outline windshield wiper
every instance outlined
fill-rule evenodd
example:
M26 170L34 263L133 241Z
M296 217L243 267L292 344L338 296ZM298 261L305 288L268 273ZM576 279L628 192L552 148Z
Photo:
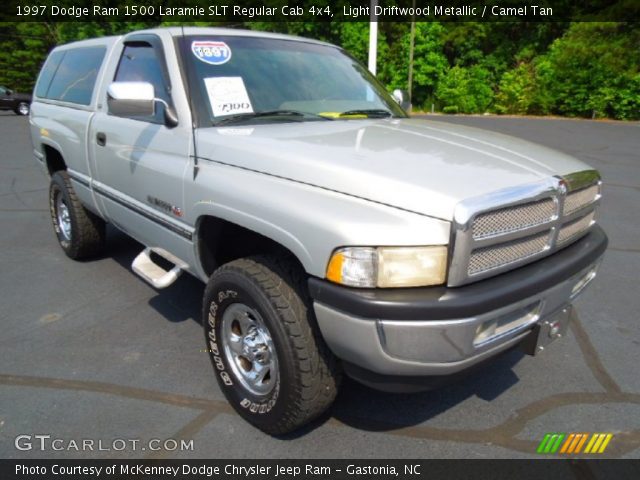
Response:
M384 118L391 117L394 115L387 110L383 109L353 109L355 110L350 110L340 113L339 117L353 116L360 115L364 115L370 118Z
M307 112L303 112L295 110L269 110L271 111L266 111L246 113L242 113L228 116L214 123L215 126L219 126L257 118L270 117L284 117L307 118L311 118L321 120L331 120L331 119L323 116Z

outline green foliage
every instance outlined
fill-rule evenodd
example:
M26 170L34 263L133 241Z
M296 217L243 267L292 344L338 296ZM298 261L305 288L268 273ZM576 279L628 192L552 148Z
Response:
M493 100L494 94L489 82L490 74L488 70L478 65L469 67L465 67L455 66L449 70L439 83L436 90L436 96L444 103L444 108L451 107L456 107L458 112L471 113L485 113Z
M488 111L513 114L552 114L570 116L640 119L640 30L635 23L487 22L417 22L415 28L412 97L414 109L430 109L432 102L445 113L482 113ZM0 24L0 84L23 91L31 91L45 56L55 45L98 36L119 34L153 26L153 22L81 22L35 23L16 22ZM286 33L323 40L340 45L362 63L368 63L369 22L249 22L243 28ZM391 90L395 88L409 89L410 23L379 23L377 77ZM225 22L196 22L200 26L217 26ZM314 1L302 0L299 4L309 7ZM165 21L162 25L178 25L183 23Z
M637 88L637 77L640 70L640 33L634 25L622 23L574 23L562 37L553 42L547 54L540 59L540 70L536 79L540 89L548 91L546 102L551 113L572 116L606 116L616 118L640 118L640 110L637 105L640 100Z
M504 73L500 81L498 94L496 96L496 102L495 109L498 113L521 114L528 114L536 93L535 71L531 64L522 63L515 68Z
M17 22L0 24L0 28L3 33L0 50L0 85L21 91L31 91L35 82L35 78L48 52L57 42L57 35L55 29L44 23Z
M606 117L624 120L632 120L640 118L640 73L633 76L621 76L613 80L609 84L598 89L590 98L589 105L593 110L595 117Z
M413 79L411 89L413 106L424 109L433 97L436 86L448 68L448 63L443 48L444 44L442 38L444 30L440 23L415 23ZM400 40L395 42L382 66L382 72L386 84L392 89L399 88L408 90L410 46L411 36L410 27L402 33Z
M358 60L362 63L366 65L368 61L369 31L369 24L364 22L344 22L340 24L340 34L341 40L340 45ZM384 40L379 42L380 46L386 46L386 42Z

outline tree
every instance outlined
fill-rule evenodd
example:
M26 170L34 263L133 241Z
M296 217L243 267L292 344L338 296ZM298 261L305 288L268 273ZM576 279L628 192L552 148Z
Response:
M571 116L610 116L614 118L640 118L640 94L637 89L637 78L640 71L640 31L632 24L607 22L593 23L573 23L562 37L553 42L547 54L540 58L537 79L541 91L547 91L547 100L551 105L551 112Z
M493 91L489 83L490 73L481 66L475 65L476 66L466 67L455 66L449 70L439 83L436 89L436 96L441 101L444 106L444 111L451 113L483 113L487 111L493 99Z
M417 22L415 34L414 63L412 93L412 104L418 108L426 108L433 98L436 86L447 70L449 65L444 54L443 26L435 22ZM382 71L386 82L390 89L408 89L408 79L410 48L410 29L405 29L399 42L394 43L395 48L390 47L388 56L386 56Z
M495 110L499 113L522 114L526 114L530 112L530 108L535 99L536 89L536 83L535 69L531 64L523 62L514 69L505 72L500 81L499 90L496 96L496 101Z
M31 22L14 22L1 24L2 32L0 54L0 84L15 89L25 92L31 91L40 68L49 50L57 43L55 33L49 29L47 24Z

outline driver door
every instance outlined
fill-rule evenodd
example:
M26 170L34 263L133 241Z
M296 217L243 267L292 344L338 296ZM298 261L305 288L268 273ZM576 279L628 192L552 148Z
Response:
M192 136L189 119L184 114L177 127L169 128L164 121L164 104L156 102L155 114L147 117L116 116L104 110L96 113L89 132L89 140L93 152L94 190L101 197L106 215L112 223L147 246L165 250L182 259L188 259L192 250L191 238L193 229L183 221L184 204L183 177L189 164ZM109 83L127 81L150 82L154 87L156 97L173 106L171 91L172 80L168 72L162 42L157 36L149 34L138 34L125 40L115 74Z

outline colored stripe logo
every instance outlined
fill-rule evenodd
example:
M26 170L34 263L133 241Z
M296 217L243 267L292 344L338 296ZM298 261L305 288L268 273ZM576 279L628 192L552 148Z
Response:
M603 454L614 435L610 433L547 433L538 446L536 452L540 454L581 454Z

